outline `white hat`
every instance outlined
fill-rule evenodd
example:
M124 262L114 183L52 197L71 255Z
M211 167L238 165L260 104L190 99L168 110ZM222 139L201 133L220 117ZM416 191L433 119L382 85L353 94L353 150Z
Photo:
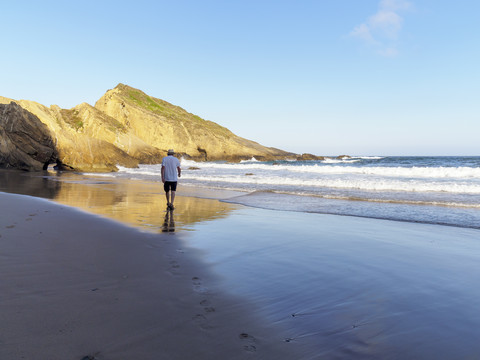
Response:
M167 154L169 155L173 155L174 154L174 150L173 149L169 149Z

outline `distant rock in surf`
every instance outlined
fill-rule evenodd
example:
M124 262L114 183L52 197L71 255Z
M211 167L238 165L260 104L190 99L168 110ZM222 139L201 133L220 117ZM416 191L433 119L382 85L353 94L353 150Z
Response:
M312 154L307 153L303 153L303 154L296 156L296 160L298 161L309 160L321 160L319 161L325 160L325 157L321 156L317 156Z

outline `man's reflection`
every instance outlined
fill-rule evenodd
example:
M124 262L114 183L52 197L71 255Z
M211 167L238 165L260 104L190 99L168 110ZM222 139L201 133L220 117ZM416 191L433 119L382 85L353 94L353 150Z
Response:
M167 209L164 221L162 228L162 232L174 232L175 230L175 224L174 220L173 211L172 209Z

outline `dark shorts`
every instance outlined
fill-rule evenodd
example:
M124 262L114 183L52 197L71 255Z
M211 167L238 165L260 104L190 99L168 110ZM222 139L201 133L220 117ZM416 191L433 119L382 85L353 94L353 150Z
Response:
M165 181L164 186L164 188L165 192L169 192L170 190L172 191L176 191L177 187L177 182Z

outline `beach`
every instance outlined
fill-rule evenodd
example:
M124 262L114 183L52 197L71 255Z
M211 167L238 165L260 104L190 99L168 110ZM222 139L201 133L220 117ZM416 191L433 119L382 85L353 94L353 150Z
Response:
M200 264L194 250L182 248L180 237L172 233L156 234L140 231L109 220L45 200L26 196L0 193L1 210L0 227L1 280L0 301L1 306L0 359L209 359L213 357L233 359L246 359L251 357L292 359L288 348L271 334L276 332L251 316L251 311L239 300L227 295L215 286L215 278L205 265Z
M336 215L262 209L234 204L235 193L218 192L215 200L213 192L183 188L173 213L166 212L164 197L158 184L144 181L109 179L80 175L67 175L58 181L48 174L37 175L3 172L0 191L1 314L0 359L213 359L474 359L480 357L479 275L480 233L477 229ZM44 199L17 194L35 195L41 188Z
M304 351L301 358L310 359L474 359L480 357L478 305L480 301L480 291L478 287L480 251L479 230L432 225L340 216L245 208L229 218L207 225L199 223L191 241L197 248L208 250L207 260L224 276L223 287L237 296L247 296L267 316L268 320L289 330L285 341ZM233 245L221 240L227 231L231 239L240 239Z

